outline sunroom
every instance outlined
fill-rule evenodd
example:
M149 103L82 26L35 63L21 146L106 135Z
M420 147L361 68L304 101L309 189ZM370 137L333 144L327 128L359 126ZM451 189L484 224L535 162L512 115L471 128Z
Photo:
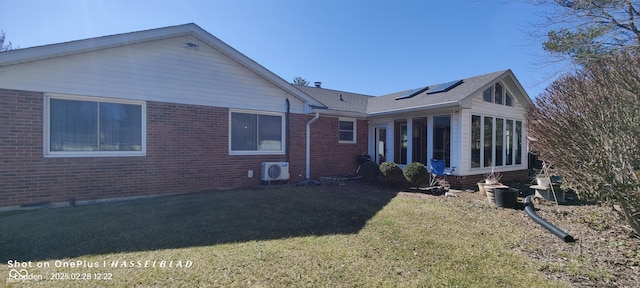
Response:
M370 127L369 152L377 163L386 162L393 162L403 166L412 162L422 162L428 167L431 159L442 159L453 176L477 176L481 177L493 168L502 172L527 170L526 131L525 110L533 104L509 69L507 70L474 77L373 98L369 99L368 111Z

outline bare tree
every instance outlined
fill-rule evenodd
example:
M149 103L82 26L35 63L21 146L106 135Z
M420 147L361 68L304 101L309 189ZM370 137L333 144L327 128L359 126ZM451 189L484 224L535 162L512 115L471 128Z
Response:
M638 52L615 52L598 60L592 61L581 70L561 77L551 84L542 95L535 100L537 107L528 111L529 135L535 139L531 144L531 148L540 158L552 164L556 169L556 174L563 177L563 183L576 190L580 198L616 203L620 206L624 216L636 233L640 235L640 95L640 57Z
M307 86L308 86L310 82L303 78L299 76L298 76L293 79L292 84L296 85Z
M7 45L4 45L6 35L4 31L0 31L0 52L9 51L9 50L13 50L12 43L10 42L9 41Z

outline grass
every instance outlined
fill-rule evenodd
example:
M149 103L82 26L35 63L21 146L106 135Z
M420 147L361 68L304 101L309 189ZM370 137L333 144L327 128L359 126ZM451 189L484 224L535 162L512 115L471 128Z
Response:
M285 187L274 189L253 189L204 193L79 207L0 213L0 278L7 279L10 270L9 261L32 262L32 267L24 269L31 275L42 275L43 279L19 282L6 281L9 286L76 287L98 286L115 287L203 287L519 287L568 287L565 283L548 280L535 264L514 250L520 239L519 227L500 217L501 211L483 204L442 197L429 197L392 193L365 186L345 186L319 187ZM50 280L55 276L89 279ZM79 267L67 267L81 260ZM95 279L100 276L111 279Z

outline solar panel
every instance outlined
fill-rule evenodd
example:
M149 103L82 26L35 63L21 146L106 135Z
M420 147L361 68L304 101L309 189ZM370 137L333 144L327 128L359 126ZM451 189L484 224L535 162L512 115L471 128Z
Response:
M411 90L410 90L395 98L395 100L398 100L410 98L416 96L416 95L421 93L428 89L428 87L421 87L423 88L418 88Z
M463 83L463 80L455 80L457 81L453 81L445 83L439 85L434 89L426 93L428 94L432 94L449 91L450 90Z

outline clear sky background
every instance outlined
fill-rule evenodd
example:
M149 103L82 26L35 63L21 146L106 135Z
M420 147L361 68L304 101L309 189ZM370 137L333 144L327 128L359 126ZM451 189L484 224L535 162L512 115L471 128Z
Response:
M200 1L136 0L41 0L0 0L0 27L6 34L6 40L22 49L29 47L189 23L195 23L289 82L298 75L311 82L321 81L324 88L340 90L371 95L382 95L408 89L460 79L511 68L531 98L535 98L552 80L557 67L548 64L541 46L542 39L531 36L532 25L542 20L538 15L545 8L517 1L493 0L419 0L413 1L391 0L204 0Z

